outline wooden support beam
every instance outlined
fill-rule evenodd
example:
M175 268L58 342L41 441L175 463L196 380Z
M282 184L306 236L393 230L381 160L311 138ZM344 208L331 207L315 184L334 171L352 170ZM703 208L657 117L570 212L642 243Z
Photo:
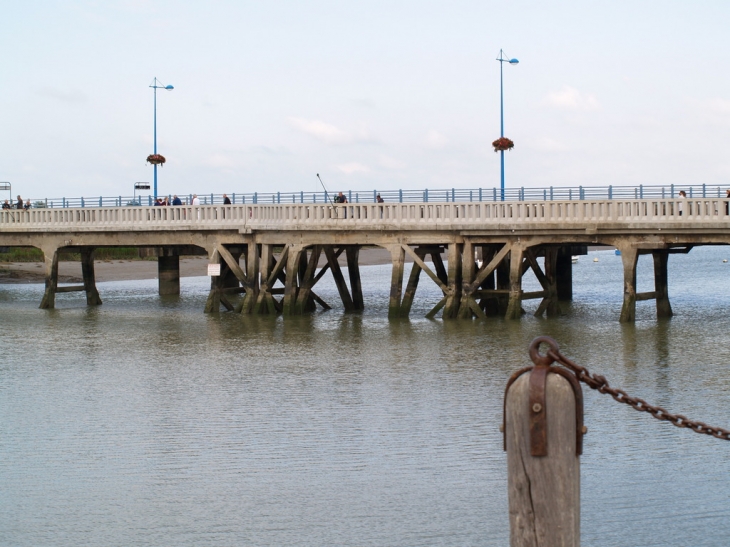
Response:
M309 260L300 260L300 273L299 277L300 283L300 287L295 306L295 314L302 314L305 312L314 311L314 301L311 297L313 282L316 270L322 250L321 246L316 245L311 248ZM302 264L304 267L304 272L301 271Z
M221 257L241 284L245 286L249 284L249 279L241 268L238 259L234 258L225 246L221 244L216 247Z
M453 242L448 245L448 285L447 300L445 304L442 316L443 319L453 319L458 316L459 304L461 299L462 281L462 259L461 252L462 244Z
M448 275L441 255L442 251L441 247L436 247L431 253L432 262L436 271L437 276L443 285L448 285Z
M400 316L405 317L409 316L419 281L420 275L422 268L417 262L414 262L412 266L400 308ZM422 258L424 255L417 250L416 254Z
M443 282L439 275L431 270L425 263L422 257L407 245L401 245L402 249L413 259L414 263L418 265L441 289L444 294L446 294L448 290L446 282ZM443 262L441 262L441 266L443 266Z
M521 304L522 296L522 277L525 270L523 263L524 249L519 244L513 244L510 251L509 270L509 298L505 318L514 320L520 318L522 314L522 308Z
M40 305L40 309L53 309L55 306L55 295L57 291L58 279L58 259L59 253L57 248L49 249L44 248L45 272L45 291Z
M60 293L77 292L85 291L86 289L85 285L67 285L69 286L65 286L57 287L56 292L56 293Z
M82 247L80 250L80 254L84 289L86 293L87 305L92 306L97 305L101 305L102 301L98 292L95 281L94 260L94 247Z
M499 252L496 253L491 259L488 264L483 264L471 286L472 291L476 290L482 283L502 262L510 251L512 247L510 243L506 243Z
M361 246L359 245L347 245L346 251L348 274L354 307L355 310L364 310L364 301L359 266L359 253Z
M268 265L268 261L260 261L259 246L252 238L247 245L245 254L246 270L246 277L249 281L246 292L236 311L238 311L243 314L249 314L253 313L260 293L260 285L261 269L262 265ZM270 246L261 245L261 254L270 253ZM266 251L263 250L266 246Z
M638 257L638 253L636 248L629 245L623 245L619 247L621 254L624 276L624 296L622 308L619 321L625 323L635 321L636 301L636 273Z
M434 318L439 311L444 307L447 301L448 296L444 296L428 313L425 317L429 319L430 319Z
M657 250L652 253L653 256L657 318L665 318L672 317L673 313L669 299L668 292L668 260L669 252L665 250Z
M636 293L635 301L640 301L655 300L657 297L657 292L655 291L648 291L650 292L646 292Z
M559 301L572 301L572 258L570 246L564 246L559 249L556 260L556 278L557 296Z
M480 298L479 302L479 306L484 312L485 316L499 316L499 308L498 299L493 295L477 295L477 291L472 291L473 298ZM482 266L486 266L491 262L498 250L494 245L481 245ZM478 287L483 290L495 290L495 275L494 270L488 272ZM477 273L481 272L481 268Z
M473 299L471 286L475 278L476 267L474 245L467 237L463 243L462 258L462 295L458 310L458 317L462 319L471 319L473 311L469 301Z
M205 313L220 313L221 297L220 299L221 293L223 274L223 269L221 266L221 275L217 276L211 276L210 279L211 286L204 310ZM213 251L210 257L209 264L221 264L220 254L217 248L213 250Z
M554 317L559 316L560 312L557 295L557 284L556 267L558 252L557 247L548 247L544 249L545 286L545 295L537 310L534 315L540 318L546 311L548 317Z
M332 245L324 245L324 251L331 271L346 312L355 311L355 307L347 286Z
M314 285L324 276L327 271L329 271L330 266L329 262L323 266L317 274L314 279L313 284ZM337 260L345 249L342 245L335 253L335 257Z
M390 250L392 262L392 269L388 316L390 320L401 317L401 303L402 285L404 272L405 256L405 248L401 245L392 245L387 247Z
M285 292L282 304L282 313L286 316L294 315L295 311L295 304L299 288L297 283L299 268L299 263L303 252L304 246L300 245L288 245L288 257L286 265L286 273Z

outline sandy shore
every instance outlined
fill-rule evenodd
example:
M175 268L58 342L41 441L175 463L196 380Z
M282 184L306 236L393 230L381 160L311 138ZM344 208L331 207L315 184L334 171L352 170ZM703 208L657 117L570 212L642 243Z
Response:
M96 260L95 265L95 274L97 282L155 279L158 273L156 260ZM0 263L0 284L27 283L43 283L45 279L44 264L37 262L13 262L9 263ZM180 266L180 273L181 277L207 276L208 257L181 257ZM81 262L61 261L59 265L59 283L78 283L82 282ZM362 249L360 253L360 265L364 266L390 263L390 254L386 249L374 249ZM341 265L346 266L346 260L343 252L339 261ZM323 259L320 266L327 262Z

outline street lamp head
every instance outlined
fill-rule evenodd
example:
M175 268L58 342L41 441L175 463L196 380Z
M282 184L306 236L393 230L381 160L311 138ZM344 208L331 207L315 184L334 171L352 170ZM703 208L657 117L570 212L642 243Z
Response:
M175 88L171 85L168 85L164 87L166 88L164 89L168 90L172 90ZM514 62L518 62L515 60L511 60L510 63Z
M519 63L518 59L514 58L509 60L509 64L514 65L518 64Z

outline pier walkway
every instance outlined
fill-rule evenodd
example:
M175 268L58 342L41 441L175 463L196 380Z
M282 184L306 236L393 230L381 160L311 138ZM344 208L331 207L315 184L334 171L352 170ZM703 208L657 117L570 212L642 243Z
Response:
M588 245L614 246L621 251L625 284L620 321L634 321L636 301L655 299L658 317L672 316L667 284L668 255L688 252L695 245L730 244L728 199L716 197L682 199L655 197L648 199L592 199L556 201L421 202L328 204L322 203L250 204L157 207L108 207L46 208L0 211L0 247L35 247L44 251L46 271L46 288L41 308L53 308L56 292L85 291L89 306L102 303L94 282L93 253L97 247L136 247L159 258L160 294L179 293L179 255L205 253L220 275L213 275L206 312L218 312L221 308L242 313L280 313L292 315L330 307L314 290L316 283L328 273L334 277L345 311L355 311L364 308L357 254L362 246L378 246L389 250L393 263L388 314L392 317L407 317L423 272L442 290L442 297L427 315L432 317L441 312L443 319L503 316L512 320L521 317L523 299L540 299L536 314L559 315L559 302L572 297L571 255L584 254ZM70 253L81 256L84 286L58 287L58 255ZM636 265L640 254L652 254L655 268L655 291L636 293ZM542 290L530 292L522 291L522 278L528 271L535 275ZM403 287L406 256L414 262L409 278ZM343 254L347 267L347 281L338 258Z

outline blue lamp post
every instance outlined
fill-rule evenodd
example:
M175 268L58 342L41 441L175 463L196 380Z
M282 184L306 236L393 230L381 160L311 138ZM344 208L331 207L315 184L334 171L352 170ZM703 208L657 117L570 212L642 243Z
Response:
M154 143L154 155L157 155L157 127L156 104L157 88L162 89L171 90L175 88L171 85L162 86L155 76L152 85L148 86L154 89L154 135L153 139ZM156 199L158 195L157 188L157 171L158 163L153 163L154 171L154 187L153 185L154 198Z
M502 49L500 49L500 55L497 59L500 63L500 138L504 138L504 119L503 96L503 63L507 62L512 65L515 65L519 63L518 59L514 58L506 58ZM504 159L504 150L500 150L501 176L501 200L504 201L505 195Z

